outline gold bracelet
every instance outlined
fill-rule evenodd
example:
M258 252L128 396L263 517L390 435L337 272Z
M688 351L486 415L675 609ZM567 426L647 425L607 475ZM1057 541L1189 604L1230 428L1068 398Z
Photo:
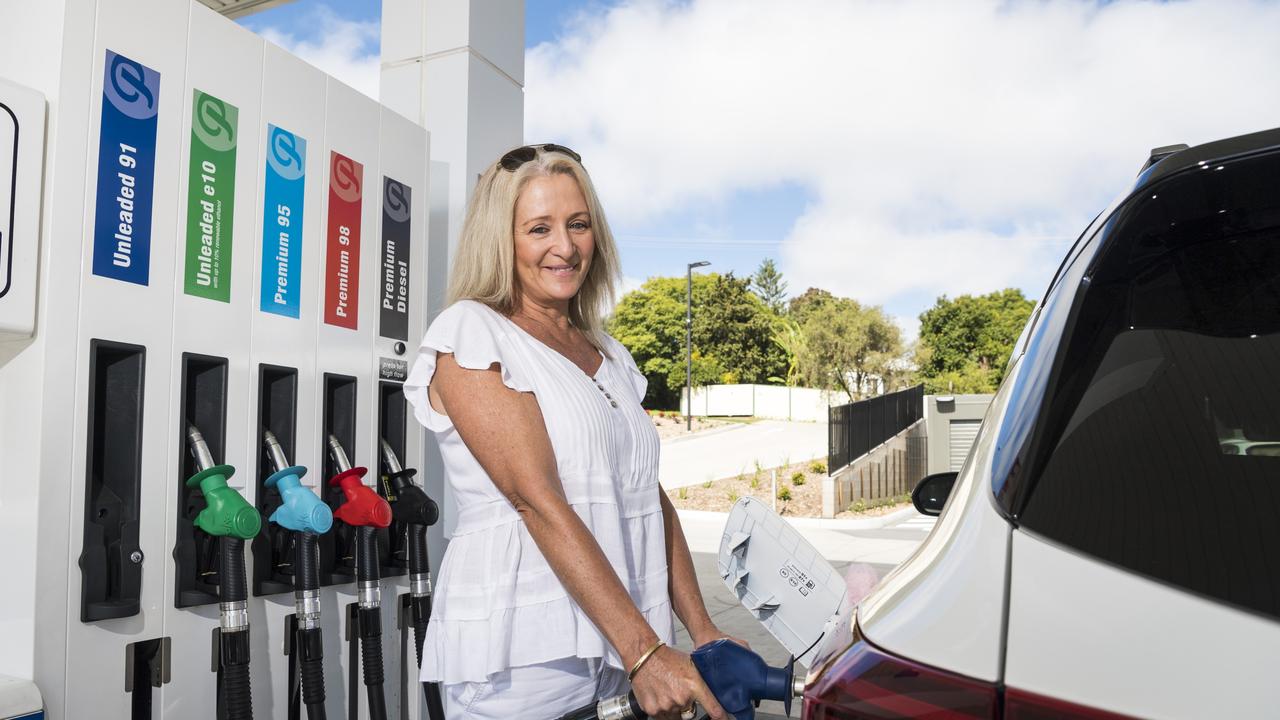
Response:
M632 681L637 673L653 654L662 647L666 645L664 641L659 640L644 653L641 656L633 666L628 675L628 682Z

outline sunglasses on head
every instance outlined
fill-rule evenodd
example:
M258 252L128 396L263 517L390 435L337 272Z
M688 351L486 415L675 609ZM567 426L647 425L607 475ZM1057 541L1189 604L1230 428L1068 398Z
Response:
M527 145L512 150L503 155L499 161L500 166L505 170L513 172L523 165L536 157L539 150L546 152L558 152L569 156L581 164L581 156L573 150L561 145L546 143L535 145Z

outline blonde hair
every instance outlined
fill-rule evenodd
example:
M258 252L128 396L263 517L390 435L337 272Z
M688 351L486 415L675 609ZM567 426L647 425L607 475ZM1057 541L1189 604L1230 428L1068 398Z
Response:
M526 162L514 171L507 171L496 161L481 175L468 208L451 269L446 304L465 299L481 302L508 317L515 311L519 296L514 267L514 212L518 197L533 178L563 174L574 178L587 203L594 240L594 253L582 286L570 302L569 319L597 348L603 350L604 316L614 299L620 268L616 246L594 187L585 169L569 155L539 148L534 159Z

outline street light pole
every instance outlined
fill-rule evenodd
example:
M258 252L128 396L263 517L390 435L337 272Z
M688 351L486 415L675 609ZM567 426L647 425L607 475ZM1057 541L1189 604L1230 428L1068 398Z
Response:
M706 266L711 264L707 261L698 261L687 265L687 273L686 332L686 431L691 433L692 409L691 358L692 341L691 337L692 323L692 290L691 277L693 268Z

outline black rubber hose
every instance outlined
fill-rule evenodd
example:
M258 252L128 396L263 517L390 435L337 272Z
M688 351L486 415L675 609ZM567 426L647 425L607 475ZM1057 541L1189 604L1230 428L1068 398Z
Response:
M386 712L384 692L384 674L382 648L382 632L380 608L359 608L361 650L364 682L366 686L371 720L386 720Z
M317 628L299 630L299 661L302 697L307 710L308 720L325 720L325 695L323 669L323 650L321 629Z
M370 526L359 526L357 530L356 548L357 558L357 580L362 581L380 581L380 565L376 534L377 528Z
M247 601L247 585L244 555L244 543L242 539L230 536L223 536L218 539L221 558L219 597L220 602Z
M310 532L296 533L295 544L294 583L294 591L319 590L319 573L318 536Z
M249 660L250 655L249 642L249 631L245 630L221 633L222 681L227 720L253 720Z
M409 524L407 532L407 546L408 554L407 561L408 569L411 574L418 574L428 572L427 526L418 524Z

